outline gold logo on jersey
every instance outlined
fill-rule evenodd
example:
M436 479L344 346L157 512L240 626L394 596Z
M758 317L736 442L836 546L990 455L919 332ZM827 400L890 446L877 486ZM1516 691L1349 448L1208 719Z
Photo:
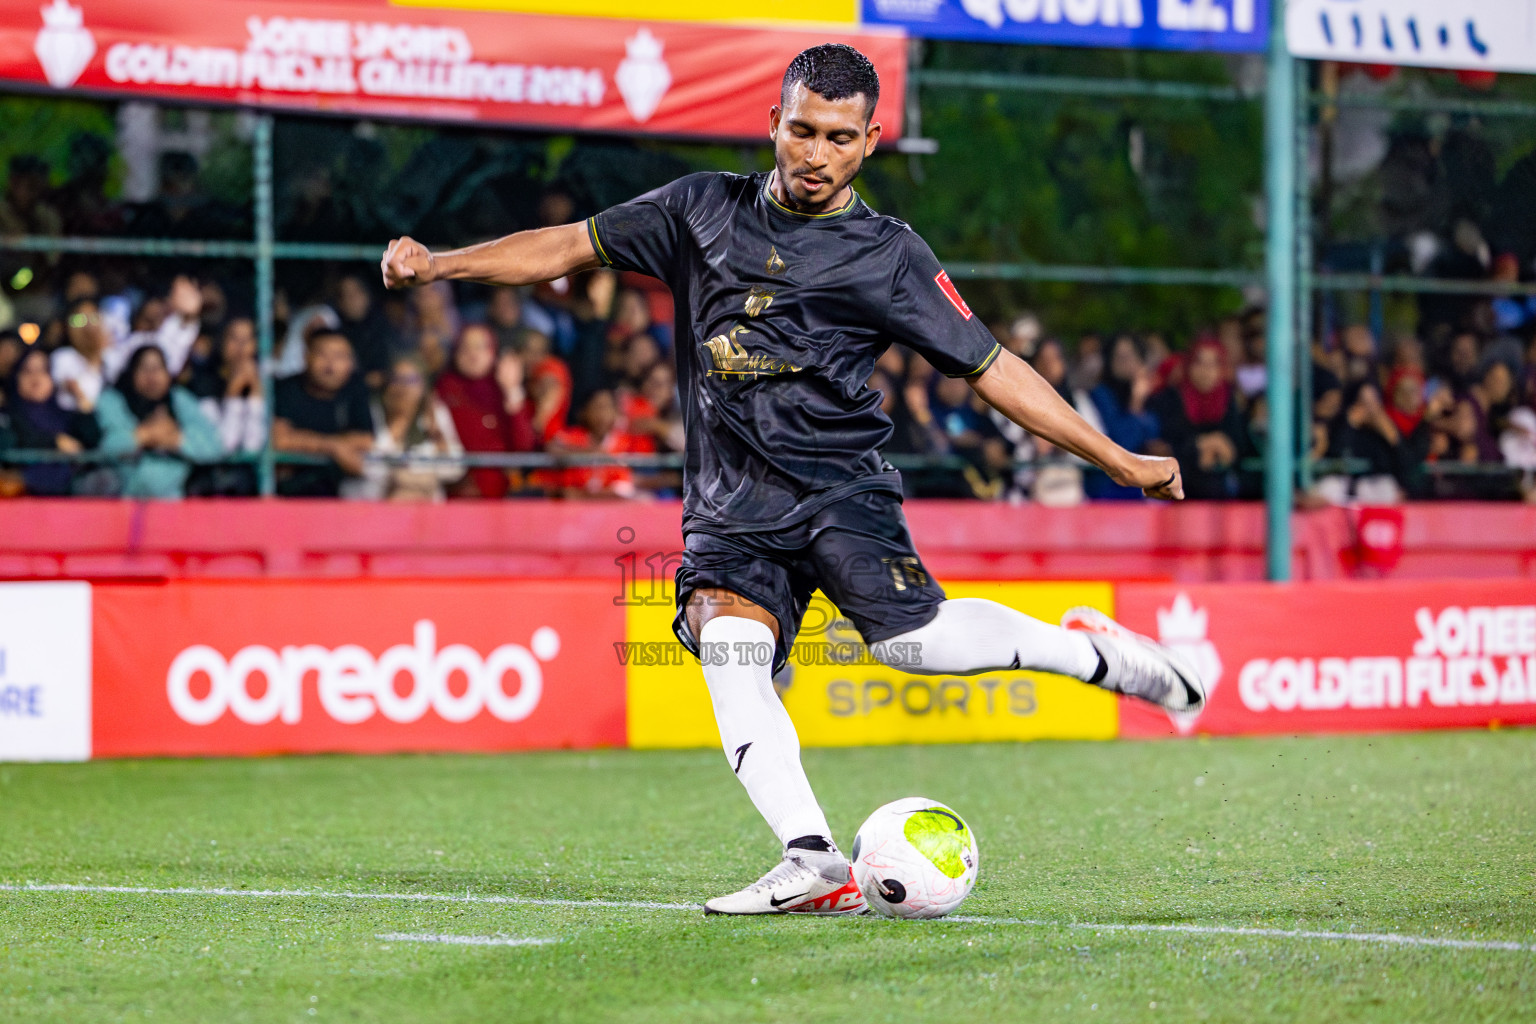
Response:
M882 558L881 560L886 566L895 589L899 591L905 591L910 587L920 589L928 586L928 578L916 557L907 556L896 558Z
M712 338L705 343L711 357L713 366L708 375L751 377L797 372L801 368L785 360L749 352L739 339L739 335L751 332L744 326L739 325L732 328L729 332Z
M770 251L765 268L766 273L771 276L778 276L783 274L786 269L786 264L776 251L776 246L771 246Z
M745 311L749 317L756 317L770 306L777 292L757 287L752 285L744 304Z

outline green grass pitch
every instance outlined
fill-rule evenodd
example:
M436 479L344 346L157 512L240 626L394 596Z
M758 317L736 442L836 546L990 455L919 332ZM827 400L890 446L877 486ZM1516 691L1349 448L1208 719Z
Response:
M716 751L124 762L0 768L0 1021L706 1021L1533 1020L1536 1012L1536 731L1144 743L1050 743L807 751L805 761L843 843L875 805L908 794L943 799L967 817L982 846L981 882L957 921L895 922L879 919L709 918L686 906L749 882L772 864L777 848ZM36 890L55 884L245 891L246 895ZM1325 938L1333 932L1388 933L1442 944ZM400 936L465 936L502 945L428 943ZM506 897L574 901L561 905L519 903Z

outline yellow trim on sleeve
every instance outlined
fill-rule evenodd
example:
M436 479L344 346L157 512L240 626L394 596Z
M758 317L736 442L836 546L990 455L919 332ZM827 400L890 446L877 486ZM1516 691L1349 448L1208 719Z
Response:
M957 377L968 378L977 376L985 371L997 358L1003 349L1000 343L995 343L993 348L983 360L973 369L961 374L951 375Z
M598 235L595 215L587 220L589 235L597 255L606 267L610 267L614 264L605 252Z

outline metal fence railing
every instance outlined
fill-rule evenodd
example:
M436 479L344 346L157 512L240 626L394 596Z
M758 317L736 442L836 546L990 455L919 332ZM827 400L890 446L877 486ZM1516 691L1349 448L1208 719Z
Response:
M1401 274L1340 272L1319 265L1312 240L1313 201L1308 174L1310 129L1324 110L1339 107L1365 107L1464 116L1536 119L1536 101L1435 95L1399 96L1320 91L1308 81L1309 63L1295 60L1288 67L1294 74L1294 205L1285 213L1294 231L1295 329L1291 335L1294 399L1301 409L1310 406L1310 351L1317 295L1338 293L1536 296L1536 284L1438 279ZM277 261L376 261L378 246L277 240L274 208L273 115L262 110L251 115L251 188L254 228L248 240L218 240L27 235L0 237L0 251L249 261L252 267L258 340L263 367L271 367L274 344L273 299ZM913 68L910 134L921 134L921 94L938 89L1045 94L1103 100L1123 99L1202 104L1258 103L1267 100L1264 90L1216 83L947 70ZM1073 265L1013 261L948 263L954 277L982 280L1255 289L1269 282L1264 267L1171 267ZM672 470L681 466L677 456L627 457L518 453L467 455L457 461L464 466L533 469L608 464ZM226 458L222 464L255 464L261 494L274 494L277 465L307 460L273 451L269 442L259 455ZM66 456L9 451L2 459L18 464L36 461L102 461L99 455ZM1295 481L1305 487L1317 471L1297 433ZM1494 475L1507 470L1441 464L1425 472ZM956 469L967 462L952 456L919 460L913 468ZM397 461L419 464L419 457L405 456Z

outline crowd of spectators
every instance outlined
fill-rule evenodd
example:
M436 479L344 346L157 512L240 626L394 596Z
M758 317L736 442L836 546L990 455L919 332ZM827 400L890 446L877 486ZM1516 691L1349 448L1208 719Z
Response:
M257 455L269 445L281 455L275 484L280 495L415 500L538 496L632 498L678 494L681 476L663 461L628 467L600 456L680 453L684 437L674 372L671 297L651 279L603 270L529 289L434 284L404 293L384 293L372 272L311 264L276 293L274 348L263 367L249 305L248 268L152 277L140 263L29 255L23 288L15 271L0 323L0 495L239 496L258 491ZM1415 333L1384 337L1358 324L1327 330L1312 346L1310 410L1302 409L1296 444L1307 448L1317 473L1302 501L1382 503L1422 497L1523 497L1536 501L1536 299L1434 299ZM1027 361L1089 421L1131 451L1179 457L1189 498L1258 499L1267 431L1264 314L1250 309L1190 338L1114 331L1059 338L1030 313L992 327L1003 346ZM893 346L876 361L870 380L895 428L884 454L903 471L912 495L1071 504L1085 499L1140 500L1093 468L1024 432L981 403L964 380L945 379L916 354ZM0 234L86 231L112 209L79 183L49 193L46 166L18 157L0 199ZM162 232L217 210L167 200L135 216L163 219ZM475 458L536 452L597 457L549 464ZM1520 279L1516 257L1489 255L1494 278Z
M1438 324L1426 339L1411 335L1381 339L1364 326L1351 324L1312 345L1311 407L1298 412L1315 478L1300 502L1390 504L1409 498L1536 498L1536 306L1505 300L1470 302L1463 325ZM993 328L1003 345L1029 362L1087 420L1130 451L1178 457L1188 498L1207 500L1262 498L1262 457L1268 436L1266 330L1262 309L1223 320L1176 349L1160 333L1085 334L1068 343L1045 332L1038 318L1029 314ZM949 456L960 463L960 473L909 472L909 485L918 495L1020 500L1065 505L1087 499L1136 500L1142 496L1012 424L981 402L963 382L940 377L919 357L893 348L878 362L870 385L884 391L884 408L897 426L888 455Z
M14 459L0 477L0 492L165 497L255 494L255 457L269 441L282 454L276 486L280 495L430 500L538 495L627 498L677 494L681 478L669 468L582 464L549 466L465 465L466 453L663 454L682 451L683 431L671 355L670 296L646 280L603 270L535 289L430 286L401 294L384 293L360 271L334 276L293 310L285 291L278 294L270 415L253 319L229 308L219 284L179 274L161 288L106 295L96 275L76 269L63 280L56 311L27 339L13 329L0 333L0 462ZM1301 424L1318 479L1303 501L1384 503L1419 497L1530 497L1536 465L1536 309L1481 301L1464 327L1385 339L1355 324L1314 345L1310 411ZM1264 315L1256 309L1176 346L1159 333L1085 334L1064 342L1028 313L993 329L1006 348L1025 359L1090 422L1131 451L1179 457L1188 497L1208 500L1260 498L1267 423ZM1017 427L980 402L965 381L943 377L915 353L893 346L877 360L870 381L895 427L885 454L904 469L913 495L1068 504L1090 499L1135 500L1141 496ZM37 461L48 450L77 457L69 461Z
M681 475L669 467L604 464L603 456L680 452L683 438L668 331L657 318L670 316L670 296L653 283L603 270L538 289L429 286L406 293L384 293L366 272L342 272L316 284L315 293L293 303L286 288L276 294L274 350L263 367L253 317L231 307L218 280L182 273L159 286L105 292L103 275L77 268L64 275L48 315L0 332L0 495L242 496L258 493L258 455L269 445L280 454L275 485L279 495L410 500L539 496L634 498L678 493ZM522 467L473 457L540 452L585 458Z

